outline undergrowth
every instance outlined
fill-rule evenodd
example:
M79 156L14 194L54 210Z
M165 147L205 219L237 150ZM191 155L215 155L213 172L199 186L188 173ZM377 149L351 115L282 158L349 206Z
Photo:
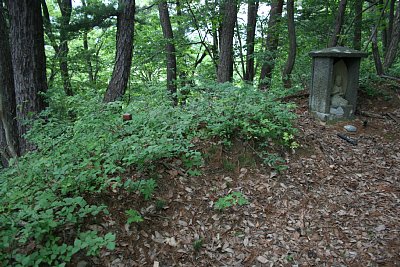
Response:
M122 179L123 174L132 169L143 171L150 169L163 160L171 158L180 157L193 175L199 175L195 169L203 163L200 152L196 150L192 142L195 138L206 139L216 137L228 143L234 135L244 139L279 143L286 146L292 146L295 130L291 124L295 115L290 112L291 106L277 102L252 87L238 88L228 84L192 88L186 104L179 107L173 107L164 89L148 88L147 93L133 97L128 105L118 102L106 105L102 103L97 95L92 93L69 98L52 96L51 105L33 125L26 137L36 146L36 150L14 161L11 167L0 172L0 262L6 265L25 266L37 266L45 264L53 266L63 266L70 261L73 255L82 250L88 255L97 255L101 249L114 249L116 236L112 233L99 233L88 229L84 222L96 216L103 216L108 213L106 206L101 203L89 205L87 196L104 193L112 187L129 192L137 191L141 193L144 199L150 199L156 191L156 181L147 176L135 181ZM132 210L127 210L128 222L139 222L141 217ZM132 113L132 120L123 122L121 115L126 112Z

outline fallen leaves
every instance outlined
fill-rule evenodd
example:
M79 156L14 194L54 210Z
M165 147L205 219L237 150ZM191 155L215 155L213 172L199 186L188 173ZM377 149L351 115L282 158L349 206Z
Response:
M400 199L400 126L393 120L371 119L366 128L356 124L363 131L357 134L358 147L350 146L336 137L336 128L341 129L342 125L321 125L305 113L301 113L298 124L301 133L299 137L303 146L296 154L287 156L288 171L278 173L262 165L241 167L228 173L222 169L203 168L201 177L189 177L181 171L168 170L169 178L159 181L160 198L165 200L168 209L155 209L154 203L148 202L141 210L146 220L136 228L122 223L116 250L102 258L101 266L335 266L373 266L380 265L393 266L400 263ZM222 211L213 210L214 202L233 191L243 192L249 199L250 205L232 207ZM117 218L110 218L103 226L117 228L119 224ZM374 130L377 125L391 134L389 139ZM390 113L400 115L400 109Z

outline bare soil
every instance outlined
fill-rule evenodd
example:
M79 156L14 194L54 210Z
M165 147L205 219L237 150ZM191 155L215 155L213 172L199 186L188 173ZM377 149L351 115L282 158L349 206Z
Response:
M297 141L302 146L294 151L280 150L280 154L284 156L288 169L280 173L261 162L254 152L260 148L250 142L235 141L229 150L216 143L198 144L207 157L200 176L192 177L183 169L182 162L178 159L161 164L155 172L158 177L158 187L153 200L145 201L141 196L110 192L108 199L102 199L109 205L110 215L89 227L101 231L112 231L117 234L117 245L114 251L102 251L98 258L87 258L82 255L77 260L81 266L194 266L400 266L400 98L396 93L372 98L361 94L358 108L359 112L355 120L323 124L309 115L307 107L307 99L297 99L299 119L296 123L299 130ZM213 204L221 197L238 190L249 199L250 205L232 207L222 211L215 210ZM145 219L143 223L127 225L125 211L130 208L139 210ZM339 132L357 140L357 145L353 145L338 137ZM347 133L342 127L347 124L351 124L359 128L355 134ZM135 174L130 174L130 179L136 179Z

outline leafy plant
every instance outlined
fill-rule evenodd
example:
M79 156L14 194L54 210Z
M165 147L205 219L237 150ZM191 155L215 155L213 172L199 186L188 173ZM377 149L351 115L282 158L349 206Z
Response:
M91 89L72 97L50 94L50 105L32 125L26 137L37 149L13 162L10 168L0 170L0 261L6 265L60 265L69 262L72 256L83 250L91 255L101 248L113 249L113 233L107 233L103 236L98 233L80 231L84 222L96 216L102 216L108 213L106 206L101 203L89 204L84 196L98 195L118 187L131 192L139 192L147 201L156 193L157 183L155 179L121 180L127 170L136 170L140 173L149 173L154 167L167 159L181 158L190 175L198 175L203 162L202 154L197 150L195 140L208 139L218 139L220 143L230 144L233 136L260 141L277 142L289 146L296 131L291 124L296 115L290 112L292 106L278 102L266 94L252 87L239 88L229 84L206 84L191 88L184 107L172 107L164 87L147 87L132 97L131 105L118 102L104 105L96 90ZM221 210L234 205L243 205L249 202L237 191L217 201L215 208ZM134 114L131 121L123 122L121 116L125 111ZM131 223L140 220L140 215L132 212L128 215Z
M143 218L138 211L131 209L125 211L125 214L128 216L127 221L128 224L142 222L143 220Z
M227 208L238 205L240 206L249 204L249 202L241 192L232 192L226 196L218 199L218 201L214 204L214 208L218 210L224 210Z
M166 205L166 201L163 199L157 199L155 203L155 206L157 210L162 210Z
M195 252L197 252L202 248L203 244L203 239L201 238L197 239L193 242L193 248Z

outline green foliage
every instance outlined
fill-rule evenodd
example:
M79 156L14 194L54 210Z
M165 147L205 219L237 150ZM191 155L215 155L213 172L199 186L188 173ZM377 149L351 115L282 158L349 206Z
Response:
M127 223L130 224L134 222L135 223L142 222L143 220L143 219L139 212L135 210L131 209L127 210L126 209L125 213L128 217L127 219Z
M131 180L127 180L124 184L124 188L131 192L135 191L139 191L143 196L145 200L149 200L151 197L157 185L155 180L153 179L146 179L148 180L143 180L137 181L135 182Z
M287 169L286 161L281 157L278 155L274 153L270 153L266 151L262 151L258 153L259 155L263 160L263 162L269 166L274 169L278 172L281 172Z
M238 205L240 206L249 204L249 202L241 192L232 192L226 196L218 199L218 201L214 204L214 208L218 210L224 210L227 208Z
M163 199L157 199L155 203L155 206L157 210L161 210L164 209L164 208L166 205L167 204L165 200Z
M111 249L115 246L113 233L107 233L103 236L93 231L87 233L82 224L93 217L107 215L107 207L100 203L89 204L88 196L100 194L112 188L140 194L148 201L156 192L157 180L140 177L136 180L121 180L127 170L134 170L145 175L153 170L157 164L171 158L180 158L190 175L200 175L198 168L204 164L201 153L196 149L194 140L213 138L229 143L233 136L261 141L276 142L290 147L295 131L291 123L295 116L290 111L291 106L275 101L265 94L251 87L238 88L229 84L219 85L212 84L192 88L185 107L173 107L164 88L150 87L133 96L128 106L120 102L104 105L97 93L89 90L84 94L73 97L66 97L50 91L50 106L32 126L27 138L36 145L36 150L15 161L12 167L1 171L0 178L0 261L10 265L18 264L25 265L59 265L69 262L72 256L82 250L93 256L101 247ZM237 191L216 202L216 208L221 209L234 205L242 205L249 202ZM128 223L139 221L140 215L128 210ZM126 112L132 113L132 120L124 122L120 115Z
M193 242L193 248L195 252L197 252L202 248L203 244L203 239L201 238L197 239Z

